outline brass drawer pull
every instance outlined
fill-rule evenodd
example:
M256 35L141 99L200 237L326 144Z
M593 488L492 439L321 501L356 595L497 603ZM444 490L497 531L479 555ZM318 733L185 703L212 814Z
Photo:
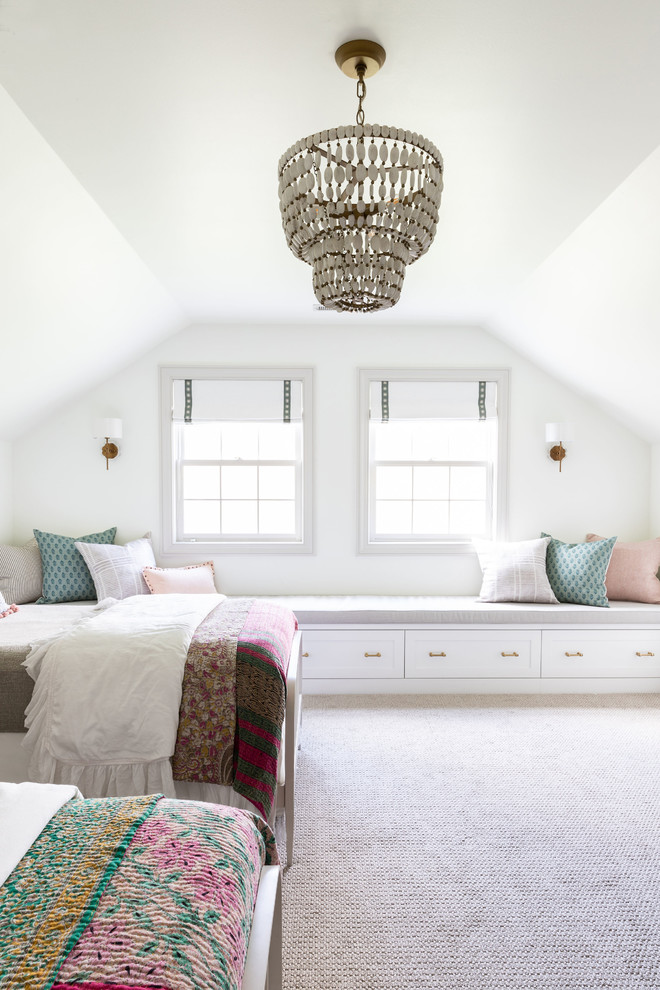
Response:
M652 652L643 652L637 651L636 654L637 657L646 657L648 656L653 657L655 654Z
M364 655L366 657L381 657L381 653L379 652L375 653L371 653L365 652Z
M309 657L309 653L307 652L306 652L301 655L304 657Z
M582 657L584 653L578 652L575 653L565 652L565 656L568 657L574 657L572 656Z
M516 651L508 653L502 651L501 654L502 657L518 657L519 655Z
M429 652L429 657L446 657L446 653L444 652L435 653L433 652Z

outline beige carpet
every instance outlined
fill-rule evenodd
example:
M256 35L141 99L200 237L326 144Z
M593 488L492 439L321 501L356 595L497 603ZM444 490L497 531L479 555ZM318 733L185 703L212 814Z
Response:
M660 988L660 695L601 696L305 697L297 802L296 861L284 880L284 987L288 990L652 990Z

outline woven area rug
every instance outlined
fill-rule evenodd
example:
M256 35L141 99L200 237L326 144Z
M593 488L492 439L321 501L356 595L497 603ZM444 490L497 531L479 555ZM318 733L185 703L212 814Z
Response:
M660 695L586 696L342 696L305 698L298 780L295 862L284 877L284 990L648 990L660 988Z

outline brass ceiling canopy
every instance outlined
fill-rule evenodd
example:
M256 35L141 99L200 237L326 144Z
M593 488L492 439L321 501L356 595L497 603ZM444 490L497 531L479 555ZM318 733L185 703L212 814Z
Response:
M365 65L364 77L368 78L376 74L383 65L386 58L386 53L383 47L376 42L365 40L358 40L345 43L338 48L335 54L335 60L339 68L348 76L355 79L359 78L358 65Z
M313 266L313 289L322 308L346 312L375 312L394 306L399 299L406 268L429 249L435 234L443 185L443 159L435 145L416 132L396 127L365 123L363 104L366 93L365 78L374 75L385 62L386 52L377 42L358 40L345 43L336 50L335 59L342 72L358 80L356 124L322 130L298 141L283 154L278 165L280 210L286 241L295 256Z

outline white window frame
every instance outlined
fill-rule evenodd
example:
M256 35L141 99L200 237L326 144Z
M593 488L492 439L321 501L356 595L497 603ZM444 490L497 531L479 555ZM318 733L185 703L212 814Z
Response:
M176 366L160 368L162 532L163 553L172 554L197 552L212 554L313 554L312 489L313 478L312 447L313 413L312 408L313 369L287 368L241 368ZM300 539L255 538L247 540L220 536L215 540L177 539L177 518L178 514L176 473L177 469L172 413L173 382L184 379L203 380L288 380L301 382L303 394L302 483L302 504L296 508L302 513Z
M433 554L444 553L461 554L474 552L472 541L448 537L435 541L426 537L389 541L385 538L370 539L370 515L371 473L369 435L369 415L370 387L372 382L390 381L477 382L482 381L495 382L497 386L497 437L498 449L495 481L493 491L495 506L493 540L506 540L507 536L509 373L508 369L359 369L359 458L358 554Z

